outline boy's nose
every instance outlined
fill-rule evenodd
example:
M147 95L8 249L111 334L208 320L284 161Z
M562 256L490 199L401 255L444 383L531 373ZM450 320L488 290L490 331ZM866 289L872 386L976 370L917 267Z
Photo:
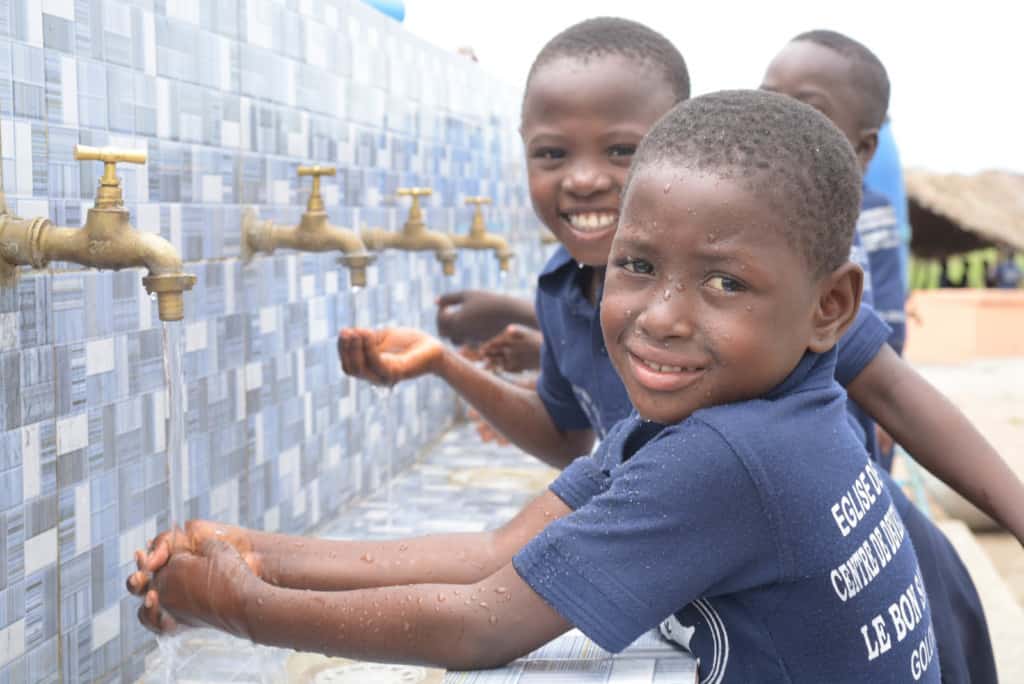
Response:
M688 301L687 292L680 292L674 287L668 286L660 289L637 318L637 324L643 334L653 340L665 340L673 338L688 338L693 336L695 328L691 317L692 309Z
M563 179L562 188L567 192L577 195L586 196L610 190L613 183L609 175L591 166L583 165L575 165Z

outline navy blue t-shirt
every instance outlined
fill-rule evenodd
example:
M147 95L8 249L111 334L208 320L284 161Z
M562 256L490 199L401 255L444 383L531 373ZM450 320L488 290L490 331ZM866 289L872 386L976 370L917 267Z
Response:
M873 292L873 305L880 318L890 326L892 331L888 342L898 353L902 354L906 333L905 298L906 294L900 256L902 245L899 223L895 211L885 196L863 187L861 210L858 220L856 234L867 257L870 269L870 280Z
M617 425L593 456L578 458L550 487L574 512L552 523L515 556L513 563L520 576L557 611L605 649L616 652L672 614L687 633L685 643L700 660L701 679L707 682L940 682L929 606L914 550L888 492L846 420L844 393L834 380L835 351L824 354L807 353L787 379L763 398L702 409L677 425L663 426L631 418Z
M589 302L585 294L585 278L590 278L590 271L579 266L561 246L546 265L539 278L535 306L543 337L541 372L537 385L538 393L557 427L562 430L593 429L599 438L603 438L614 424L633 412L627 393L607 354L600 325L600 309ZM891 332L869 306L862 306L854 323L840 341L836 378L844 386L853 380L876 355ZM869 438L874 439L873 426Z

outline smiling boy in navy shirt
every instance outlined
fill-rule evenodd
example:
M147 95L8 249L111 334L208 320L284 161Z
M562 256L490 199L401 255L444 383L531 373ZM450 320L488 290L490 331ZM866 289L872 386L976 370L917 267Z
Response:
M311 541L291 544L285 536L193 527L187 537L162 535L140 565L145 571L130 584L147 598L139 617L157 632L181 622L216 627L264 643L358 658L431 663L460 668L494 666L524 654L575 625L605 649L616 651L672 615L669 633L698 657L704 682L940 682L929 604L913 547L888 490L846 419L844 391L834 381L836 342L857 316L863 274L847 259L859 202L858 172L852 150L837 129L812 108L778 95L751 90L706 95L678 106L659 122L641 145L624 194L622 216L611 251L601 316L604 343L637 413L614 426L593 457L581 457L501 531L388 542ZM295 555L337 559L303 566ZM250 566L275 568L265 582Z

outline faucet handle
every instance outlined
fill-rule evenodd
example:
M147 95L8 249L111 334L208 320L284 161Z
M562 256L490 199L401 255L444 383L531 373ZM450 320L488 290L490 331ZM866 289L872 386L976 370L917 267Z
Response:
M300 176L311 176L315 179L325 175L332 176L336 175L336 167L332 166L318 165L313 165L309 166L299 166L296 173Z
M321 212L325 209L323 201L320 194L320 177L325 175L332 176L336 175L336 167L332 166L313 165L309 166L298 166L296 175L301 176L312 176L312 184L311 193L307 203L307 212Z
M119 162L124 162L140 164L146 164L148 155L146 151L112 147L96 147L81 145L76 145L74 149L74 156L76 160L93 160L102 161L106 164L115 164Z
M428 187L409 187L405 188L398 188L395 193L400 196L411 196L415 198L422 196L428 196L432 194L432 189Z
M482 205L487 204L491 204L492 201L490 197L484 196L470 196L465 198L465 205L470 206L476 205L478 208Z
M465 199L466 206L475 206L469 233L472 237L473 235L480 236L486 233L486 226L482 210L482 205L491 203L491 198L484 196L470 196Z
M95 160L104 162L104 171L99 184L95 201L95 206L101 208L112 208L121 207L123 203L120 182L116 174L116 163L123 162L145 164L148 156L146 151L111 147L96 147L81 145L76 145L74 149L74 157L78 160Z

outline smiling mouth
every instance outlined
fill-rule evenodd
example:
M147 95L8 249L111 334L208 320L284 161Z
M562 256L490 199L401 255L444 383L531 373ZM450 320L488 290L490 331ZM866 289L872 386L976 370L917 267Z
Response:
M617 211L594 211L590 212L584 212L564 213L560 216L572 227L574 231L581 233L596 233L605 231L616 226L619 215Z
M698 381L707 369L707 366L693 365L682 365L660 364L643 358L629 351L628 357L633 368L633 375L639 384L650 390L659 391L675 391L683 389Z

